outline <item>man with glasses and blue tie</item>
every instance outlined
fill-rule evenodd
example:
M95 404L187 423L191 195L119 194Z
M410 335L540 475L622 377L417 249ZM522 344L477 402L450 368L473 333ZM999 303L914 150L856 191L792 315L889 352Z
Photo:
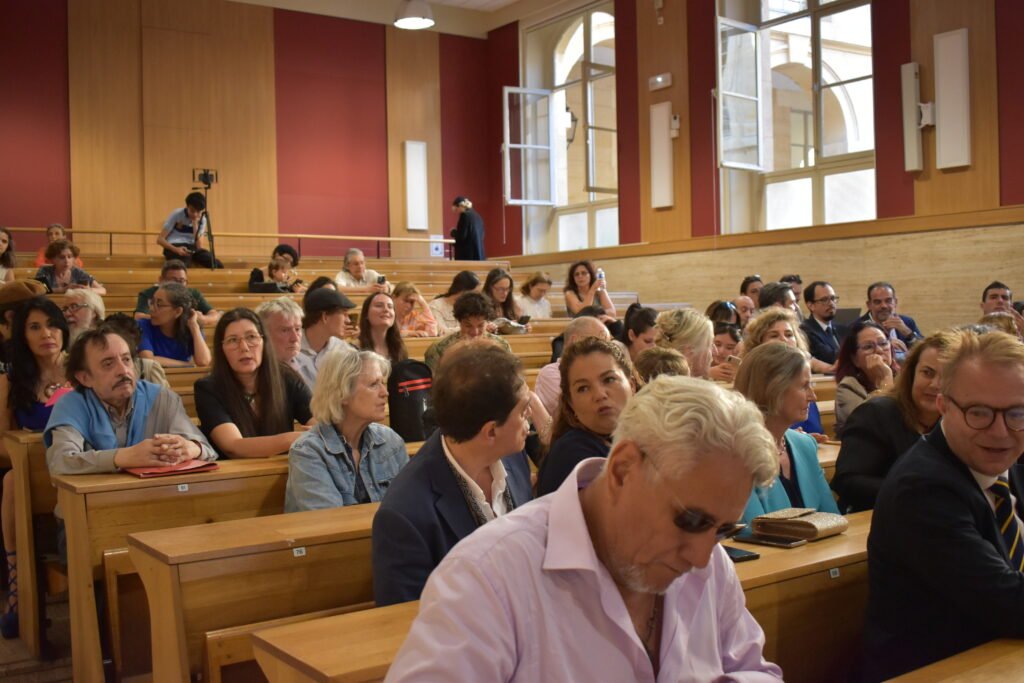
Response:
M805 302L811 316L801 323L801 329L807 337L811 356L834 367L840 345L847 333L847 327L834 323L839 299L830 283L823 281L813 281L803 291Z
M896 461L882 485L874 510L868 546L870 589L865 630L865 680L885 680L998 638L1024 638L1024 541L1021 537L1021 520L1024 515L1024 466L1016 464L1024 449L1024 345L1003 332L957 331L952 344L941 356L943 368L941 390L937 403L941 416L939 424Z
M388 681L643 681L782 680L782 671L763 657L764 632L746 609L743 592L729 558L717 542L734 532L752 487L773 481L778 469L775 445L755 405L733 392L697 378L660 376L633 397L623 410L608 458L584 459L558 490L485 525L458 544L433 572L422 595L419 615L387 676Z
M923 336L912 317L897 314L898 299L894 287L891 283L882 281L873 283L868 287L866 305L869 311L860 319L874 322L883 328L893 344L893 353L897 362L902 362L909 347Z

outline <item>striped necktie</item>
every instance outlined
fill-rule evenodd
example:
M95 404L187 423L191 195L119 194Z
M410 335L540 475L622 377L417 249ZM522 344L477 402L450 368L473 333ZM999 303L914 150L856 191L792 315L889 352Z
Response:
M1020 524L1015 515L1011 497L1011 492L1007 478L1001 476L989 489L995 496L995 516L1010 559L1011 566L1018 571L1024 571L1024 543L1021 538Z

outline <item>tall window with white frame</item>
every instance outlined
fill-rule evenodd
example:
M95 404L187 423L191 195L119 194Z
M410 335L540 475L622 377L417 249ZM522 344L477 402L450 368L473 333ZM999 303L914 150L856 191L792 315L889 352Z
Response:
M722 232L728 234L867 220L876 218L871 17L871 0L719 0L718 41L718 131Z
M515 177L506 181L507 203L524 205L524 253L554 252L618 244L618 176L614 2L602 2L526 30L523 35L523 69L525 88L518 94L506 95L506 148L518 156L506 157L505 169ZM516 135L524 141L547 141L549 145L525 145L516 150Z

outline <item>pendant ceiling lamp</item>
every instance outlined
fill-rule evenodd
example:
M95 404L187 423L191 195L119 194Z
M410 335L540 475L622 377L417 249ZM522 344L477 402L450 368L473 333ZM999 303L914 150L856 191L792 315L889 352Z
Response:
M418 30L429 28L435 24L429 3L424 0L401 0L396 10L394 26L401 29Z

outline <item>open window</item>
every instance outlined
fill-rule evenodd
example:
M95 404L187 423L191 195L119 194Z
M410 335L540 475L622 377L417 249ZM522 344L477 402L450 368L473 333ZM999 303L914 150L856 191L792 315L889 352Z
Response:
M550 90L509 87L503 87L503 127L504 133L502 149L503 163L504 199L506 205L531 206L553 206L555 202L555 180L552 147L555 114L553 106L554 99Z

